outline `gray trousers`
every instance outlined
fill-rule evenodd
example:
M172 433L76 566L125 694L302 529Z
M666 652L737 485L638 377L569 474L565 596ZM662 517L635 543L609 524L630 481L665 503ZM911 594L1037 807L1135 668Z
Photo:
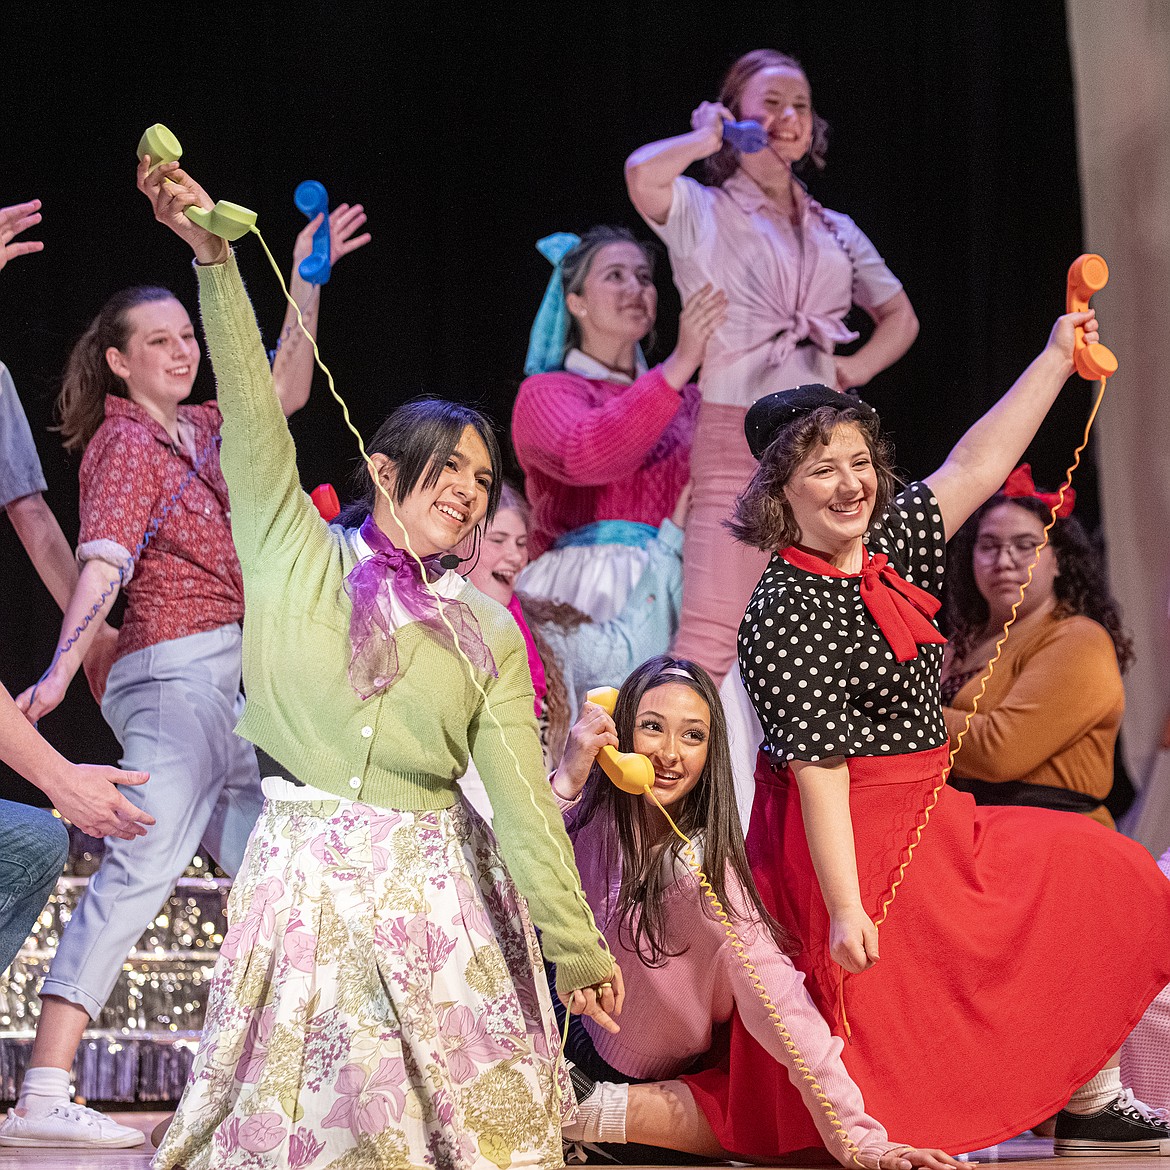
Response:
M201 843L229 875L236 872L263 802L254 747L233 733L241 708L241 628L234 625L163 642L120 658L112 668L101 710L123 748L122 768L150 772L146 785L120 788L126 797L157 820L144 836L128 841L107 837L105 856L65 929L42 991L82 1006L96 1019L114 986L127 955L159 911Z

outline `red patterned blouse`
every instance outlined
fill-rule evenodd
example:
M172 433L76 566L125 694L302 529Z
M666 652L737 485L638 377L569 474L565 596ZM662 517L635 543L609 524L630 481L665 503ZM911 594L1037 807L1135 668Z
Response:
M159 642L208 631L243 619L244 598L241 569L231 536L228 491L220 467L217 441L222 419L215 403L178 407L180 426L195 453L174 444L164 428L136 403L110 394L105 401L105 419L86 449L79 474L81 526L77 559L83 562L99 558L113 566L111 577L123 568L127 606L117 646L117 658ZM161 515L163 519L136 561L132 555L151 525ZM188 480L189 473L201 458L200 471Z

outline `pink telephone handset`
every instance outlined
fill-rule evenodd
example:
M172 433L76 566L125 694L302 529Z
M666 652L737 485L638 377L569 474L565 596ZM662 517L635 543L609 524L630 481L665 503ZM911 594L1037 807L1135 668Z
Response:
M623 754L608 744L599 751L597 761L608 778L621 790L636 795L643 795L653 788L655 778L653 764L646 756L631 752ZM587 700L594 703L612 716L616 705L618 690L612 687L600 687L587 691Z
M1086 311L1093 294L1104 288L1109 278L1108 266L1101 255L1089 253L1080 255L1070 266L1067 283L1066 312ZM1084 342L1084 329L1077 326L1074 344L1074 363L1077 373L1084 379L1092 381L1110 377L1117 371L1118 362L1114 354L1105 346L1099 343L1088 345Z

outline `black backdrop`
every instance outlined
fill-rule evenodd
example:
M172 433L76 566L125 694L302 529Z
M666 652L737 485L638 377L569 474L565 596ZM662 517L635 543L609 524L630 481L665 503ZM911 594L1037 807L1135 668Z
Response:
M286 3L278 5L12 6L5 16L0 204L43 198L45 253L13 262L0 276L0 356L12 371L36 434L53 507L71 541L77 532L76 467L48 430L56 381L69 346L111 291L138 282L168 283L195 314L186 246L154 223L133 182L134 147L144 126L162 120L184 143L184 161L212 193L256 208L267 240L285 265L302 219L290 200L299 179L322 179L334 199L364 202L376 240L341 265L323 297L321 345L364 433L402 399L425 391L479 402L506 428L532 317L549 272L532 243L547 232L612 221L640 227L622 186L621 161L638 144L687 129L690 109L715 94L722 72L739 53L765 45L793 51L806 65L818 109L833 126L828 170L810 183L822 203L852 213L903 281L922 321L921 336L909 355L865 391L886 417L906 473L924 475L1042 345L1062 302L1065 267L1082 248L1072 87L1063 4L1058 0L838 4L801 0L715 5L690 1L532 5L525 14L500 5ZM0 677L14 692L30 684L49 661L60 618L6 522L0 522L5 605L0 606ZM346 479L355 450L320 380L309 406L292 420L305 486ZM79 677L66 701L40 728L74 759L112 763L118 750ZM1041 484L1056 483L1083 426L1089 391L1073 381L1029 454ZM270 345L284 309L255 240L241 244L241 261ZM677 303L664 262L659 335L666 348L673 340ZM35 801L37 792L0 772L0 791ZM1092 468L1079 481L1082 514L1094 515ZM212 392L205 362L195 397Z

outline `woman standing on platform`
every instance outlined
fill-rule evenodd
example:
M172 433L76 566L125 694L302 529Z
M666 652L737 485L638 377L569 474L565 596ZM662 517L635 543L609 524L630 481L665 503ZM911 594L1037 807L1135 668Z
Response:
M240 729L284 770L264 781L267 799L233 893L203 1039L183 1101L154 1163L158 1167L298 1166L436 1165L464 1167L559 1164L561 1122L574 1108L523 892L561 973L559 992L575 1007L606 1021L621 1005L621 973L599 943L543 769L524 643L510 615L436 562L490 517L500 497L500 454L490 426L479 413L452 403L425 400L398 408L372 438L368 514L358 530L329 527L299 485L293 442L278 404L254 318L229 247L188 220L184 208L212 201L175 163L150 171L147 159L138 176L159 220L191 244L196 255L203 319L224 418L223 462L248 602L243 662L248 698ZM473 752L495 809L495 835L457 800L456 782ZM394 543L405 539L426 566Z
M758 49L736 60L724 80L718 103L704 102L692 113L690 133L643 146L626 163L627 186L636 209L668 246L674 277L684 300L708 282L726 291L727 319L710 338L699 381L702 394L691 465L695 488L689 526L683 614L674 652L701 663L719 683L734 662L736 628L767 560L760 553L735 543L723 526L755 468L742 434L745 411L763 394L815 381L843 391L862 386L905 354L917 334L917 319L907 296L872 244L847 215L825 209L809 195L797 174L809 165L824 167L828 126L814 111L808 79L792 56ZM756 120L768 134L766 150L742 155L724 139L723 124L739 119ZM835 355L835 348L858 337L843 322L853 303L868 312L876 324L871 338L854 355ZM709 186L684 176L685 169L705 158Z
M689 296L680 319L678 346L663 363L647 371L639 344L654 328L657 306L651 253L622 228L594 227L580 239L565 232L541 241L542 250L556 265L532 332L532 341L512 419L513 445L526 477L526 493L534 512L529 551L535 562L520 583L525 592L568 603L601 623L621 612L648 559L644 547L670 512L688 480L698 389L688 383L702 361L707 340L725 317L726 299L708 285Z
M943 616L952 638L941 667L944 716L953 746L965 725L1006 622L1016 607L1015 620L963 740L948 783L973 795L979 804L1027 805L1083 813L1111 828L1114 822L1104 803L1114 782L1114 752L1125 704L1121 673L1133 658L1132 643L1123 631L1116 603L1109 594L1101 559L1072 511L1073 495L1069 488L1044 550L1039 551L1057 494L1036 492L1027 464L1013 471L1004 488L976 512L952 542ZM1020 588L1031 577L1021 601Z
M84 1031L104 1008L129 954L202 844L228 874L236 874L261 805L260 780L253 746L233 733L244 702L240 689L244 585L230 525L230 504L219 458L220 407L214 402L187 406L201 357L193 326L182 304L164 288L136 286L113 295L73 348L57 404L65 446L84 453L80 470L80 578L64 615L58 652L43 680L20 696L19 702L32 722L59 704L121 589L128 599L102 701L103 715L121 744L123 768L149 773L150 780L125 795L157 822L146 836L108 841L102 862L69 920L44 985L36 1037L16 1108L0 1126L0 1145L125 1147L143 1143L143 1133L70 1101L70 1072ZM312 368L291 346L277 357L281 409L289 415L307 401ZM340 207L332 215L334 259L367 241L353 234L365 219L361 208ZM313 223L299 235L293 262L311 246ZM320 295L302 283L297 288L311 314Z
M747 438L760 467L736 508L735 535L761 550L775 550L740 627L740 667L766 735L746 849L765 905L805 946L796 958L821 1013L850 1039L843 1058L873 1113L907 1141L961 1151L990 1146L1060 1112L1055 1130L1058 1155L1170 1153L1170 1126L1121 1088L1115 1053L1170 974L1170 886L1143 848L1082 817L1027 808L983 808L940 782L949 747L937 688L944 639L935 626L948 537L1004 482L1071 373L1075 326L1097 341L1092 312L1060 317L1046 347L998 403L965 434L936 473L894 495L890 456L872 409L825 386L807 386L762 398L747 416ZM770 1148L791 1091L770 1059L734 1021L729 1075L693 1089L714 1130L742 1154Z

